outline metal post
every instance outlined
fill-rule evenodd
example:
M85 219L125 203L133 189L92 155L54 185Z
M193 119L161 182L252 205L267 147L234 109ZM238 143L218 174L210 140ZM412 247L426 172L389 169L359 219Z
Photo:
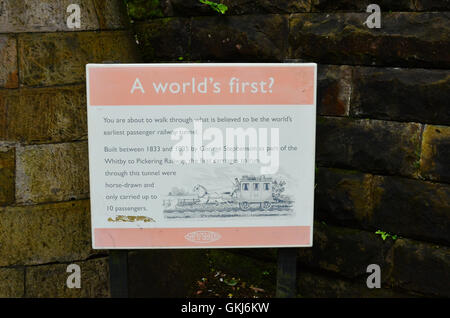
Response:
M111 298L128 298L128 250L109 250L109 276L110 286Z
M296 248L279 248L278 251L277 274L276 298L292 298L296 297L296 261L298 249Z

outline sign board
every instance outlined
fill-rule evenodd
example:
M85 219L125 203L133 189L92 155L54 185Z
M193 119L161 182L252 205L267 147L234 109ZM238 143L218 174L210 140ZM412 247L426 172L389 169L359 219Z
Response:
M312 246L315 157L316 87L316 64L294 64L88 64L86 68L87 76L87 100L91 205L93 248L98 249L260 247L283 247Z

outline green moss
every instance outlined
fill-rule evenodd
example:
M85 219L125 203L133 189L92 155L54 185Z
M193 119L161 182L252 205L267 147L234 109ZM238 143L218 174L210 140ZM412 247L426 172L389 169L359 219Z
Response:
M158 0L124 0L127 6L128 14L132 20L144 20L150 18L156 18L163 17L164 14L161 8L160 1Z
M229 8L225 5L221 3L218 3L206 0L200 0L198 1L206 5L207 5L212 9L217 12L223 14L225 14L228 9Z

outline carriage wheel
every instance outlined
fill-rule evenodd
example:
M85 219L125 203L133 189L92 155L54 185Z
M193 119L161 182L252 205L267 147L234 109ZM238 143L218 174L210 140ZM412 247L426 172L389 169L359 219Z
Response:
M247 210L251 207L250 206L248 202L241 202L240 204L239 202L239 207L243 210Z
M265 210L269 210L271 208L272 204L270 202L266 201L262 203L262 208Z

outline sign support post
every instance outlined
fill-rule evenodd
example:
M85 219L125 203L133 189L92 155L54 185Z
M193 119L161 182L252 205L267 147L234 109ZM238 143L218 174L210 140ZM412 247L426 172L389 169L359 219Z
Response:
M296 271L297 267L296 264L298 248L280 248L278 249L277 272L276 295L277 298L292 298L296 297Z
M109 278L110 286L111 298L128 298L128 250L109 250Z

